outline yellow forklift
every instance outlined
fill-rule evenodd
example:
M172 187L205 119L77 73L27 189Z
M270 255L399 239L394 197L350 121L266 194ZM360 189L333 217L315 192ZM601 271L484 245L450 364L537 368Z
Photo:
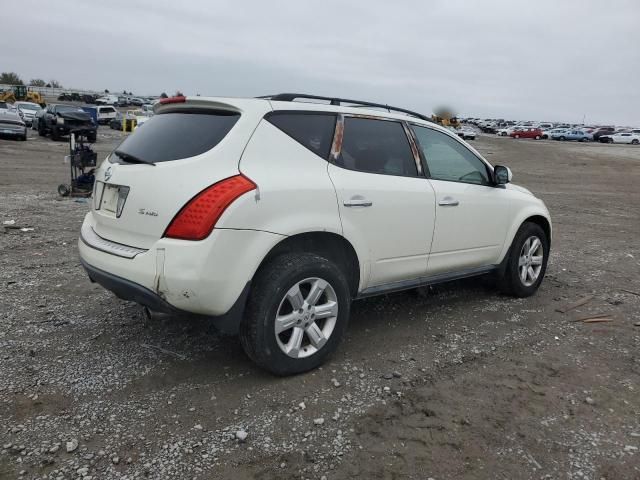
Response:
M15 103L17 101L26 101L36 103L44 108L46 105L44 98L40 93L29 89L24 85L16 85L11 88L0 93L0 101L11 103Z
M432 121L436 123L445 127L452 126L450 127L458 128L460 125L460 123L456 116L452 112L445 108L441 108L436 110L432 116Z

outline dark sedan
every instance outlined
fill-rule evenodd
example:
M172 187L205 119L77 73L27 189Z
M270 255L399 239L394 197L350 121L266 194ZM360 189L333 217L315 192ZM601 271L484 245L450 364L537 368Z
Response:
M44 109L44 113L38 120L38 131L41 136L45 136L50 132L52 140L59 141L61 136L71 134L73 131L76 135L85 136L90 143L96 142L97 127L88 113L78 107L66 105L49 105Z
M601 127L594 131L593 134L593 140L598 142L601 136L606 136L611 135L615 132L615 128L611 127Z

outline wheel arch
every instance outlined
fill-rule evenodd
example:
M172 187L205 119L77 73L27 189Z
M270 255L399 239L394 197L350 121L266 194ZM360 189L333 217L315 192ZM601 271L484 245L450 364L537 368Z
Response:
M538 225L542 228L550 244L551 241L552 233L552 228L549 219L544 216L540 215L532 215L524 220L521 225L526 222L530 222Z
M341 235L329 232L311 231L296 234L285 238L275 245L266 255L256 270L256 274L269 262L282 254L296 252L315 253L332 261L339 265L345 273L349 284L351 295L355 298L359 289L361 274L361 262L352 244Z
M514 239L518 231L524 223L529 222L539 225L542 228L546 235L550 245L552 237L552 226L548 212L542 211L538 208L525 208L516 218L513 222L506 239L503 249L499 258L499 262L503 263L510 249Z

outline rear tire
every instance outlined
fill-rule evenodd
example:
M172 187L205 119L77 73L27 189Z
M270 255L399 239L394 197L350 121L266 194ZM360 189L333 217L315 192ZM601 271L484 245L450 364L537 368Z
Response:
M638 145L640 143L638 139L633 139L631 142L632 145Z
M539 140L541 137L538 135L536 135L535 138L535 140Z
M565 141L566 139L566 137L562 136L560 136L559 139L561 141Z
M51 139L54 141L58 141L60 140L60 136L56 128L54 126L51 131Z
M549 241L543 229L537 224L530 222L524 222L515 236L508 254L507 261L504 271L498 282L498 287L503 293L517 297L527 297L533 295L539 287L545 275L549 253ZM540 247L534 248L537 243L533 239L537 239Z
M253 281L244 317L240 327L240 340L246 354L259 366L274 374L284 376L303 372L319 367L338 346L346 329L350 313L351 296L347 280L340 268L328 259L309 253L292 253L276 257L259 271ZM318 285L324 285L321 295L313 302L311 292L319 279ZM318 330L323 336L314 344L311 339ZM276 323L284 327L280 333L276 333ZM295 337L300 337L296 347ZM291 293L298 292L300 296Z

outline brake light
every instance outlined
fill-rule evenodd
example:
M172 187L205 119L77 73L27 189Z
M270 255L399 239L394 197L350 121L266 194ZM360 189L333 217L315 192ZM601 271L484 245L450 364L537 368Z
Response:
M235 175L210 186L195 196L179 211L167 228L164 235L166 237L187 240L202 240L209 235L220 217L229 205L242 195L257 188L256 184L242 175Z
M173 96L175 97L170 97L161 99L159 102L161 104L182 103L183 103L187 100L185 96Z

